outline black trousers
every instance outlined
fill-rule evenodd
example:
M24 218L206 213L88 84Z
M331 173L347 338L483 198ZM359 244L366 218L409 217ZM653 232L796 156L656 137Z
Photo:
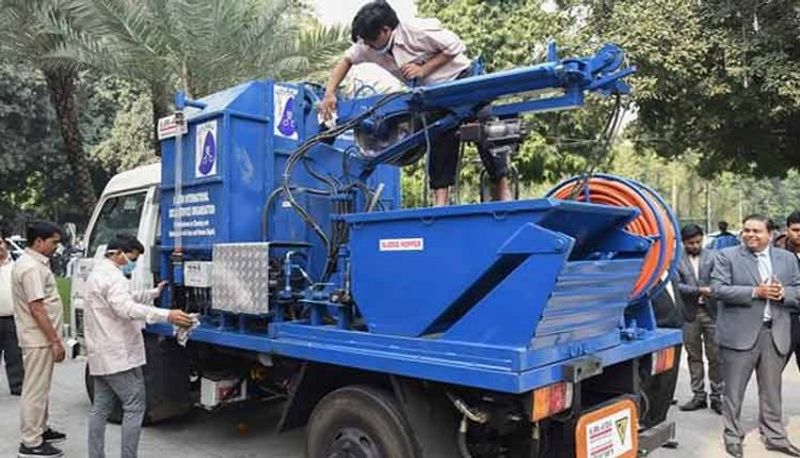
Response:
M458 134L458 127L442 133L439 137L431 140L431 148L428 167L430 189L441 189L455 185L460 149L460 140ZM509 175L508 155L497 155L478 144L478 151L481 161L488 173L490 179L494 184L502 178ZM491 106L487 105L476 114L477 119L482 120L489 118L491 111ZM472 68L461 73L456 79L461 79L472 75Z
M800 315L792 313L791 318L791 344L789 352L787 356L786 362L787 366L791 358L794 353L797 366L800 371Z
M21 351L18 344L15 324L13 316L4 316L0 318L0 354L4 359L9 388L12 394L21 394L24 372Z
M431 141L431 149L429 161L429 168L430 188L439 189L455 185L460 149L460 141L457 128L443 133L437 138ZM479 145L478 149L479 155L491 181L495 183L509 174L508 155L497 155Z

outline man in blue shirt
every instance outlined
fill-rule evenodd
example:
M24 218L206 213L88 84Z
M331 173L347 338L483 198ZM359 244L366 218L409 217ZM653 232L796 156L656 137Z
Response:
M719 250L725 248L733 246L738 246L740 243L739 237L728 231L728 224L725 220L718 223L719 233L713 237L712 241L709 243L708 248L715 250Z

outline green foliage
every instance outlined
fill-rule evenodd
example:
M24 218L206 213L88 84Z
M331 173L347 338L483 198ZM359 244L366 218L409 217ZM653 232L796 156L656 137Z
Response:
M628 0L603 2L604 8L590 8L588 32L618 42L628 51L630 59L641 68L634 80L633 97L638 107L636 144L651 146L662 156L671 157L692 150L701 151L700 172L708 177L724 171L755 175L784 175L789 168L796 167L800 154L796 146L800 136L800 9L795 1L712 0L700 2L673 0ZM566 6L584 9L595 2L571 1Z
M548 41L557 41L561 57L595 52L599 46L596 40L585 41L572 16L565 10L550 11L543 7L543 0L456 0L452 1L434 0L419 0L417 4L421 16L434 16L463 40L471 57L482 56L489 72L538 63L545 59ZM514 162L525 188L534 183L545 181L557 181L565 176L580 173L592 167L602 167L605 161L595 142L613 104L598 97L590 97L587 108L575 111L530 115L525 118L534 132L522 146ZM467 168L463 177L467 191L479 181L474 175L480 167Z
M1 100L0 139L8 139L0 148L0 223L25 212L56 219L84 219L93 206L85 199L77 199L76 190L85 187L91 195L102 188L113 173L156 160L155 121L171 111L172 94L180 87L197 98L249 79L273 78L290 81L316 75L348 45L343 27L322 27L310 16L308 6L302 0L241 0L220 2L211 0L0 0L0 77ZM57 117L50 107L46 82L67 80L63 99L72 100L71 110ZM64 164L77 154L66 155L58 136L58 124L70 126L68 137L76 152L81 147L79 164L70 160L72 175ZM60 76L43 80L32 68ZM74 167L89 172L80 180ZM12 68L10 62L26 62Z
M91 89L87 95L85 117L82 121L86 138L91 139L87 146L90 155L110 177L117 172L159 160L153 150L150 136L153 129L153 119L150 93L139 85L115 76L104 76L99 78L86 78L86 87Z
M284 80L301 78L329 63L330 57L339 53L346 44L344 30L339 27L323 27L309 20L303 3L296 0L244 0L220 2L207 0L190 0L174 1L152 0L132 2L127 0L75 0L78 21L92 30L92 40L75 40L69 49L73 56L91 66L125 76L153 87L180 87L195 97L200 97L245 80L268 77Z
M30 67L5 60L0 60L0 134L0 225L13 225L19 213L43 216L59 210L65 211L64 191L69 185L69 174L64 165L66 159L62 151L55 114L50 105L48 90L42 76Z

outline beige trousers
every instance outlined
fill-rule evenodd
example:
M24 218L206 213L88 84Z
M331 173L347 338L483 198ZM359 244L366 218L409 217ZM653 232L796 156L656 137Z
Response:
M35 447L40 445L42 441L42 435L46 429L48 400L52 379L54 363L52 350L49 346L39 348L22 348L23 363L25 372L21 396L20 411L21 442L28 447Z

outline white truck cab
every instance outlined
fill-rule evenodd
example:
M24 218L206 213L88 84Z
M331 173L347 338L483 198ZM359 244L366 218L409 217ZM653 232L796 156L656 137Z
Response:
M154 248L159 229L158 187L161 180L161 165L157 163L140 167L117 174L107 184L94 210L84 236L83 244L85 251L78 261L71 277L70 339L77 343L81 352L84 348L83 308L85 282L96 260L102 259L107 243L118 233L127 233L136 236L145 247L146 253L141 257L132 276L131 283L132 290L141 290L153 287L153 275L151 269L151 252Z

